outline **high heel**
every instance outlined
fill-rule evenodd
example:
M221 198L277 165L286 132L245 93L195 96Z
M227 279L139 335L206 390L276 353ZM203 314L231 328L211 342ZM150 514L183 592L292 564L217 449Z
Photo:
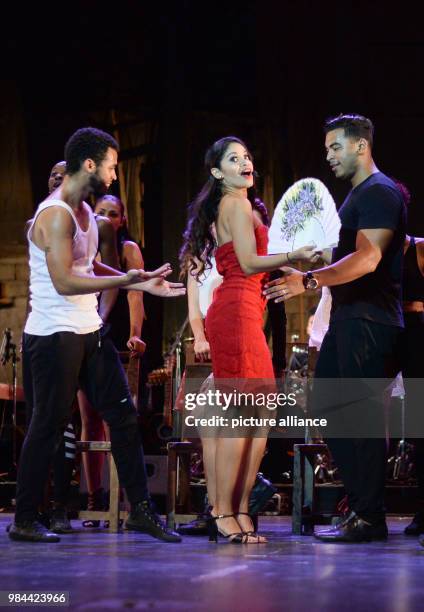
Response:
M243 531L243 533L247 538L246 542L249 542L249 538L256 538L257 542L255 543L266 543L267 541L265 538L262 542L260 539L261 537L264 538L264 536L260 536L255 530L251 530L247 531ZM234 514L236 515L235 516L243 515L244 516L248 516L252 523L252 526L254 526L254 522L252 516L247 512L238 512Z
M207 522L208 526L209 540L211 542L218 542L218 535L219 535L230 540L228 541L235 544L240 544L245 543L246 539L244 532L235 532L227 534L218 528L217 521L224 518L235 518L235 514L221 514L216 516L211 515Z

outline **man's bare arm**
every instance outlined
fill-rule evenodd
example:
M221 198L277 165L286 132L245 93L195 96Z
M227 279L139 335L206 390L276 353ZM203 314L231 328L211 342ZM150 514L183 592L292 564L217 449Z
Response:
M68 212L62 208L53 206L40 213L33 231L33 237L35 244L45 252L47 265L52 282L57 292L62 295L73 295L88 294L103 290L127 285L145 280L145 272L132 270L125 274L115 271L113 276L102 276L92 277L88 275L76 275L73 271L72 245L74 229L74 223Z
M392 240L394 232L388 229L362 229L357 232L356 243L356 251L350 254L333 264L324 268L314 271L314 275L318 280L320 286L333 286L343 284L357 279L369 273L374 272L382 258L383 254Z
M350 282L374 271L377 267L385 251L393 238L393 231L386 229L364 229L358 231L356 241L356 251L329 266L314 271L314 275L317 279L319 286L334 286ZM264 292L268 300L273 298L277 302L284 301L304 292L303 275L300 271L290 268L284 268L285 274L281 279L269 282Z

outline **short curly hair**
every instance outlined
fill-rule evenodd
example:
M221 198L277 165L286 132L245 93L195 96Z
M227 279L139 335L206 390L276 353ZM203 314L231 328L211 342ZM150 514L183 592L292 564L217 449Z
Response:
M326 134L330 131L341 128L344 129L344 133L346 137L349 137L355 140L362 138L366 139L372 148L374 137L374 126L371 120L359 114L341 114L335 117L331 117L326 120L324 126L324 133Z
M87 159L92 159L97 165L101 163L105 157L108 148L119 150L118 142L109 134L99 129L91 127L86 127L78 130L70 137L65 146L66 174L71 175L79 171L83 162Z

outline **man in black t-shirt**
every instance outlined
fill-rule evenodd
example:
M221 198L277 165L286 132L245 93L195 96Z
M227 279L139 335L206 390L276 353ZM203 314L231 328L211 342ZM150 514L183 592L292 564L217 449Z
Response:
M375 269L348 283L331 286L332 308L331 320L338 321L359 318L397 327L403 327L403 319L400 295L402 276L403 242L405 233L405 223L403 217L403 205L401 196L392 180L377 171L364 180L349 193L339 212L342 224L340 232L339 244L333 251L332 263L337 262L356 251L358 232L383 228L393 233L391 240L387 245L383 256Z
M397 341L403 324L401 301L401 282L405 228L405 209L402 197L393 181L378 170L372 158L373 126L370 120L358 115L341 115L327 121L325 126L327 159L337 178L350 180L353 187L339 211L342 225L338 247L333 251L332 265L305 274L293 269L287 269L284 279L268 283L267 299L285 300L306 290L328 285L331 289L333 302L329 329L323 341L316 368L312 408L322 413L325 407L333 437L326 441L339 468L348 497L351 514L338 525L315 534L319 540L359 542L387 538L384 503L386 452L384 433L384 417L381 393L385 383L379 386L378 379L391 378L398 372L395 357ZM377 379L374 386L368 379ZM325 383L320 379L334 379Z

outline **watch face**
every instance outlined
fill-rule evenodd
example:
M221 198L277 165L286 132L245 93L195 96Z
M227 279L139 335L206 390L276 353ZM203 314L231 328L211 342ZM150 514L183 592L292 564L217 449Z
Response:
M307 278L307 289L308 289L312 290L317 288L318 287L318 283L317 279L313 278L309 278L308 280Z
M312 272L305 272L303 276L303 283L304 287L306 290L317 289L318 286L318 282L316 278L315 279Z

